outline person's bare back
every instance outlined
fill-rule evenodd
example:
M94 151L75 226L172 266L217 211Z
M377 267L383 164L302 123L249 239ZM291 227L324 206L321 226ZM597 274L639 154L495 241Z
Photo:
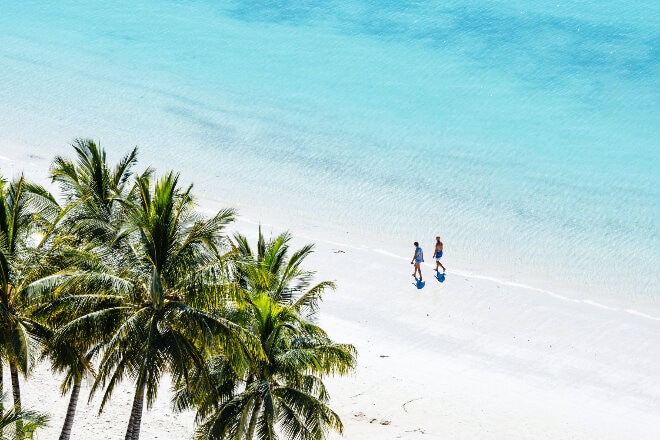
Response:
M440 241L440 236L436 236L436 241L434 253L434 257L436 262L436 266L435 270L437 273L440 266L443 270L443 274L446 270L445 268L440 262L440 260L443 254L443 244L441 240Z

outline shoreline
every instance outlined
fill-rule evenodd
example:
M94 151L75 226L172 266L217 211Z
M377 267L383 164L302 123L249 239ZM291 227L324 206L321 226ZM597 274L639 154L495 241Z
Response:
M507 286L526 289L537 294L549 295L571 302L591 304L595 307L623 310L628 313L655 320L660 320L660 301L656 298L630 292L591 290L585 287L562 285L537 275L518 273L494 262L475 264L470 264L464 256L445 252L445 262L450 261L450 272L459 276L485 280ZM225 207L237 208L239 218L251 224L269 226L279 230L281 225L289 225L286 229L291 230L296 237L303 237L312 242L323 242L341 247L351 247L357 249L366 249L386 257L394 257L406 262L413 249L390 241L377 246L375 237L361 237L360 245L351 244L350 224L340 228L333 225L313 221L307 218L292 224L292 214L265 212L261 207L242 204L240 201L222 199L193 189L200 210L208 212ZM14 142L10 142L0 136L0 172L4 169L3 164L9 164L10 171L17 175L22 169L28 178L39 182L56 193L58 188L53 187L47 176L48 167L56 155L70 156L71 152L65 148L48 156L48 152L40 151L36 154L30 153L34 148ZM192 172L183 169L174 171L180 172L184 182L196 184L194 180L190 180ZM425 274L433 276L433 264L424 262ZM23 151L23 156L5 153L6 149ZM419 240L423 247L429 247L432 240L426 242ZM165 168L161 169L157 163L156 172L164 172ZM142 165L142 161L138 161L138 166ZM111 159L116 152L111 152Z
M511 438L566 439L655 439L660 421L660 374L656 367L660 359L660 318L630 308L609 306L589 299L572 298L552 290L481 274L482 267L471 270L449 268L444 284L433 279L430 263L423 265L426 284L420 291L411 283L408 249L391 249L342 242L313 224L293 224L286 228L293 233L292 249L312 241L316 248L305 266L318 272L314 280L336 280L339 289L325 294L318 320L334 341L353 343L359 351L358 369L350 376L329 379L327 383L331 396L331 407L339 414L345 426L345 439L380 438L474 438L500 440ZM98 404L86 405L83 391L71 438L111 439L123 434L132 397L130 384L124 383L112 398L103 414L97 418ZM31 379L24 383L24 406L48 412L53 416L51 427L37 433L44 438L54 437L60 430L67 401L43 394L43 390L58 391L58 383L42 362ZM175 439L188 438L192 424L192 414L172 414L168 405L169 385L164 379L156 408L144 413L143 432L145 438ZM240 216L227 232L238 230L253 241L260 222L266 236L283 231L276 221L258 221L260 212L236 205ZM43 164L49 164L53 157L13 163L26 168L26 177L44 183L32 170L45 174ZM203 213L231 205L223 201L201 196L197 199ZM4 169L6 153L3 147L0 169ZM343 438L331 433L330 439Z
M483 266L453 266L447 269L447 274L495 283L504 286L523 289L535 294L540 294L560 299L567 302L589 304L595 307L612 310L617 310L655 320L660 321L660 303L654 298L635 298L639 301L633 302L632 294L620 292L595 297L592 293L553 284L541 278L528 276L520 280L516 276L490 272ZM286 228L280 228L280 224L290 224L290 222L261 222L250 216L250 210L245 214L245 207L238 206L240 219L248 224L254 225L255 229L259 224L279 230L287 229L293 232L295 237L304 238L310 242L323 243L329 246L343 247L355 250L363 250L380 255L381 257L399 260L401 267L405 267L413 254L413 247L396 246L389 243L390 247L385 246L377 247L370 243L364 243L357 245L339 239L341 232L335 231L335 236L329 238L321 234L327 231L321 230L323 226L312 224L306 226L292 225ZM209 214L219 208L233 205L226 201L203 195L197 197L201 210ZM433 280L434 272L434 263L428 262L422 263L423 276ZM651 309L648 313L644 312L645 308ZM443 259L444 265L448 261L452 260ZM458 263L465 264L464 260Z

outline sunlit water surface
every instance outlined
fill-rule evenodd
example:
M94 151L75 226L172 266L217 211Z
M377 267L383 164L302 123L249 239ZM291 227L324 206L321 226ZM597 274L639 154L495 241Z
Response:
M389 249L412 249L410 242L420 240L428 249L439 232L447 245L446 263L469 271L473 266L510 280L541 280L596 297L605 292L625 298L660 298L658 223L660 216L660 2L632 2L412 1L131 1L0 2L0 137L30 145L45 156L70 153L66 146L75 136L93 136L116 155L138 144L143 163L155 163L160 170L181 169L200 191L288 218L336 231L350 231L346 241Z

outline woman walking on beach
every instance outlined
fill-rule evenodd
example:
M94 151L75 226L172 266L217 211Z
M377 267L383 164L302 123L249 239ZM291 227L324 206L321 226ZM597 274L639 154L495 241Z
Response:
M411 264L414 264L414 271L412 276L416 277L416 274L419 274L419 279L421 282L422 278L420 263L424 261L423 256L423 252L418 242L414 242L415 252Z

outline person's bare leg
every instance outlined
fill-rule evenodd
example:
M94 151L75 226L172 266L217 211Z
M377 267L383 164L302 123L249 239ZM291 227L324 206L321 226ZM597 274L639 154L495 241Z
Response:
M444 266L438 261L437 263L441 268L442 266L443 271L443 275L444 274L446 270ZM436 270L437 272L437 269Z

